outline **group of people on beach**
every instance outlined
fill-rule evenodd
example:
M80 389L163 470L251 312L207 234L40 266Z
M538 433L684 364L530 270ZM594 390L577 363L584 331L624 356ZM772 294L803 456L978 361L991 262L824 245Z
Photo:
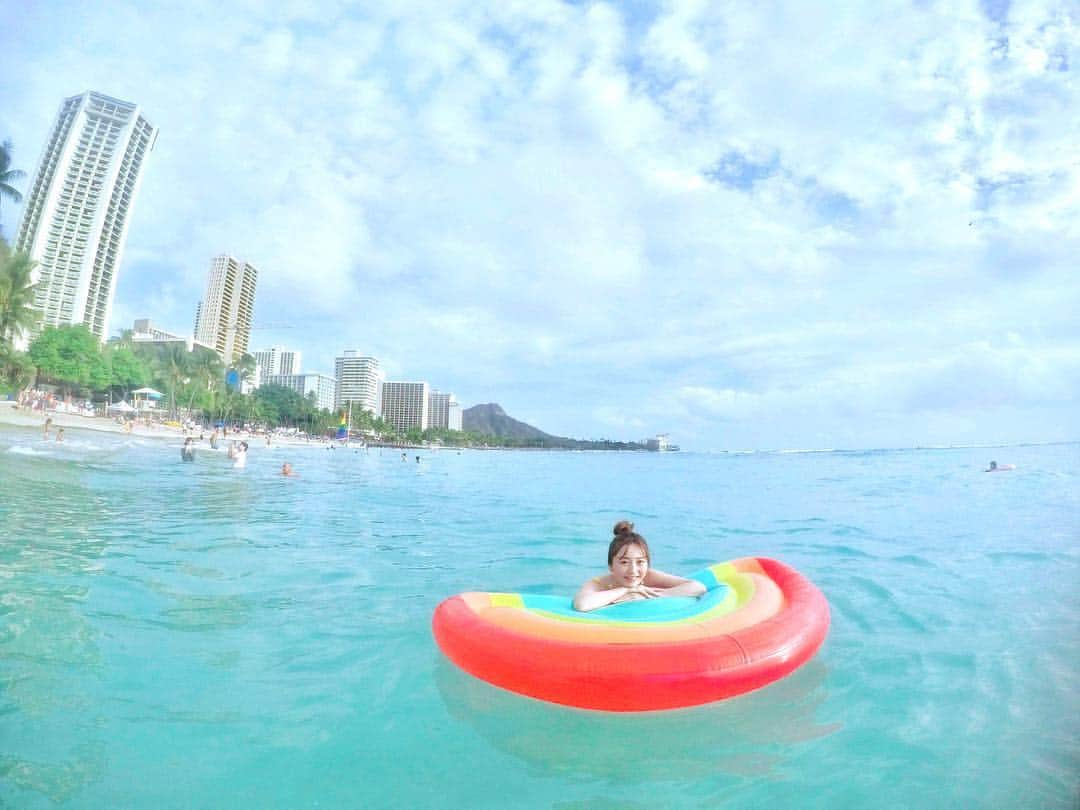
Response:
M15 402L16 408L47 413L59 411L92 417L95 413L94 404L88 400L75 400L69 395L62 400L58 399L54 393L36 389L24 389L18 392Z

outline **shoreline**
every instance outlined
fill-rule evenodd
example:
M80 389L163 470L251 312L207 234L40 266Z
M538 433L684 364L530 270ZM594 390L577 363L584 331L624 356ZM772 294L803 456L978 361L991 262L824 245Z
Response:
M83 416L76 413L31 411L17 408L14 401L0 400L0 426L27 427L41 431L47 418L52 418L51 430L54 438L56 428L79 431L84 430L139 438L182 442L185 437L192 436L198 443L200 432L209 437L207 431L185 431L180 428L159 424L151 426L136 421L130 432L111 417L93 416ZM221 438L223 446L230 441L246 441L254 448L257 444L265 448L265 435L248 433L240 431ZM323 443L312 440L298 440L291 437L272 435L272 445L294 447L317 446Z
M32 427L41 431L47 418L52 418L51 430L58 428L69 430L87 430L133 436L141 438L182 439L184 435L182 430L162 425L149 428L144 424L136 424L130 432L125 430L123 425L116 423L112 417L84 416L75 413L31 411L17 408L15 401L0 401L0 424L18 427Z

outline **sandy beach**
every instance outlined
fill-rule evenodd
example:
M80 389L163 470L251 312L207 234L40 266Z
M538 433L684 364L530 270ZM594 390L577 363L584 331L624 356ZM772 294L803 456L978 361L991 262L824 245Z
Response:
M54 436L57 428L68 430L87 430L129 435L141 438L159 439L175 441L180 440L186 435L193 435L197 440L201 432L209 439L209 430L184 431L180 428L159 424L148 425L144 422L136 422L130 431L126 430L125 425L110 417L89 417L74 413L33 411L15 407L16 403L12 401L0 401L0 424L36 428L41 431L47 417L52 419L50 430ZM323 442L274 433L271 440L273 445L304 446L317 446ZM245 440L254 447L265 445L266 438L264 434L253 434L243 431L231 432L223 439L223 443L229 440Z
M126 430L124 425L109 417L90 417L72 413L21 409L12 401L0 401L0 424L42 428L47 418L52 418L51 432L61 427L67 430L88 430L133 435L145 438L175 439L183 436L183 431L178 428L161 425L148 426L144 423L137 423L130 432Z

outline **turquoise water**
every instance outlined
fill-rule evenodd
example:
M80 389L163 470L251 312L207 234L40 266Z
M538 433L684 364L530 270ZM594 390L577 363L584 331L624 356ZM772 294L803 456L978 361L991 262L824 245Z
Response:
M1075 807L1080 769L1080 445L882 452L730 455L423 451L420 465L393 452L254 448L243 472L205 451L193 465L180 463L178 445L70 430L64 446L42 443L37 431L0 427L0 805L18 807L684 807L748 806L853 807ZM602 568L610 526L627 516L650 541L656 566L678 572L741 555L772 555L797 567L821 587L833 607L833 629L815 660L787 679L745 697L697 709L642 715L608 715L550 706L505 693L463 675L442 660L429 634L431 611L444 596L473 589L565 594ZM1012 473L983 474L990 458L1018 465ZM286 458L299 469L299 480L275 475Z

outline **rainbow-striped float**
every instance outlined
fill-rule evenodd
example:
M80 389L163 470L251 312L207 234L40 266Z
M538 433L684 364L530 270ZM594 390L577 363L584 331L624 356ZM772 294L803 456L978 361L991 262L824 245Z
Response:
M444 654L465 671L496 686L531 697L575 707L613 711L644 711L693 706L739 695L782 678L810 659L825 639L829 623L829 606L819 589L791 567L769 558L744 558L712 566L692 576L709 589L701 598L668 598L622 603L584 614L574 610L569 599L544 595L472 592L451 597L438 606L433 617L433 634Z

